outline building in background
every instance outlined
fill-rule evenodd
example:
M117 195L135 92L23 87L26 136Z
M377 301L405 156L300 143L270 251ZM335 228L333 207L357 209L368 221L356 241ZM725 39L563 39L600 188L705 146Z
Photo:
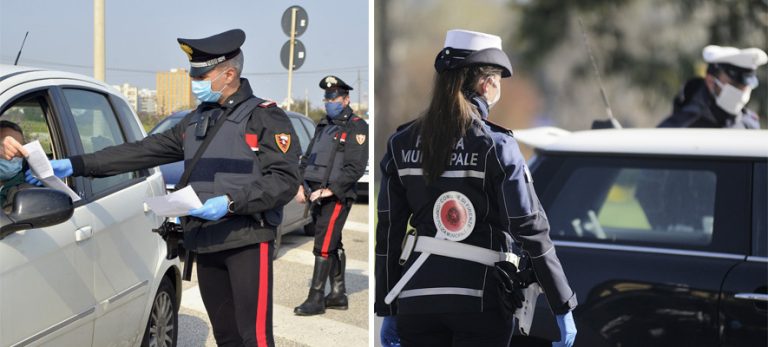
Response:
M137 112L139 108L139 102L138 87L133 86L127 83L120 85L112 86L116 89L127 99L129 106L134 110L132 111Z
M187 70L183 69L171 69L170 71L158 72L156 76L156 91L157 101L156 110L158 115L167 115L179 110L192 108L196 105L196 101L191 91L191 80Z
M138 93L139 104L137 113L156 114L157 112L157 91L148 89L141 89Z

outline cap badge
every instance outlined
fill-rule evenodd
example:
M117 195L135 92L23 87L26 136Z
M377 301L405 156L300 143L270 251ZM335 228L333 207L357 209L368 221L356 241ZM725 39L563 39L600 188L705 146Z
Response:
M182 50L186 53L190 61L192 58L193 49L189 46L186 44L181 44L180 46Z

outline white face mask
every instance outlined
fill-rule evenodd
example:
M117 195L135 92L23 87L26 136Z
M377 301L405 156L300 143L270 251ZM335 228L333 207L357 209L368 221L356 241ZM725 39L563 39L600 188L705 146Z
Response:
M496 81L492 79L494 78L491 78L492 82L494 82L494 87L498 90L493 99L494 100L488 100L488 96L484 96L488 104L488 108L490 109L496 104L497 104L500 99L501 92L500 83L495 82Z
M716 103L721 109L730 114L735 115L739 115L746 104L749 102L752 88L748 87L743 91L729 84L720 82L716 77L714 81L721 88L720 94L715 97Z

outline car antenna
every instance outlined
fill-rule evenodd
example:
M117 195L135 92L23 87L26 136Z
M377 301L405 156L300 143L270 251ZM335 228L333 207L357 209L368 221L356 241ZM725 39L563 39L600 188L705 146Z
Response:
M18 65L18 62L22 51L24 46L24 44L29 33L29 31L27 31L21 45L20 49L14 62L14 65Z
M623 128L613 115L602 81L595 57L594 56L589 43L587 34L580 16L579 15L578 20L582 34L584 45L591 61L591 64L595 73L601 94L604 103L606 108L606 112L608 116L608 119L604 120L597 119L593 121L591 129L603 129L612 128L619 129Z

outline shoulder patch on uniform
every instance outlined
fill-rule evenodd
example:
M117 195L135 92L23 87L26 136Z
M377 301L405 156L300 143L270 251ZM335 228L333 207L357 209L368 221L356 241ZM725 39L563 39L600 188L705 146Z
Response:
M270 100L266 100L258 104L258 107L263 108L269 108L274 107L276 106L276 102Z
M486 119L484 121L492 130L500 132L505 133L510 136L514 136L513 131L505 127L492 122Z
M413 120L406 123L402 124L395 129L398 131L399 131L409 126L415 122L417 120Z
M290 133L277 133L279 134L275 134L275 140L278 147L283 153L287 153L290 147L291 143L291 137Z
M355 138L356 138L357 143L361 145L365 143L366 137L366 135L364 134L357 134Z

